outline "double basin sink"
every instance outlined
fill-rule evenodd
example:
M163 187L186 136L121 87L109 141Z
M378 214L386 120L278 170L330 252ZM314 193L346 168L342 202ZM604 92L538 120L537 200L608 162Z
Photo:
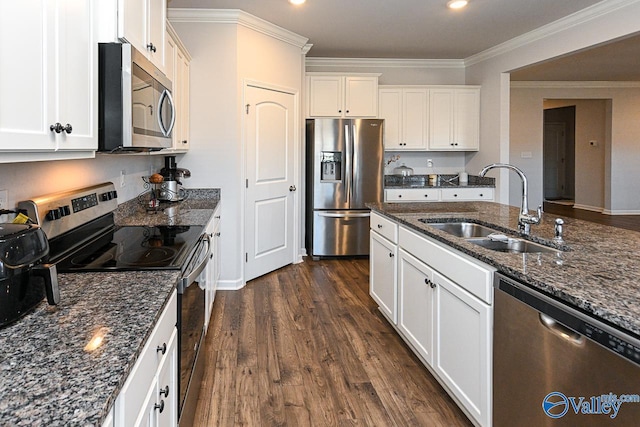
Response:
M523 239L510 237L499 231L486 226L471 222L428 222L428 220L420 220L427 225L455 236L466 239L470 243L495 251L510 253L553 253L557 254L559 250Z

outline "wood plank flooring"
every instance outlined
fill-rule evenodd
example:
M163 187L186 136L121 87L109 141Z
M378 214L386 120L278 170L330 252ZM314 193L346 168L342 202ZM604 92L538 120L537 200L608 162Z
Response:
M597 212L581 209L576 209L569 205L565 205L544 201L544 211L555 215L579 219L615 227L636 231L640 231L640 215L607 215Z
M381 315L368 293L369 262L365 259L308 261L288 266L252 281L241 291L218 291L204 350L206 368L197 409L195 426L467 426L471 423Z

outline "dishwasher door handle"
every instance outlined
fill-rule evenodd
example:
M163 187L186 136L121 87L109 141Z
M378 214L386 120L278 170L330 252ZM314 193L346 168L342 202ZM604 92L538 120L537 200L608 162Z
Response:
M542 325L556 335L576 345L582 346L586 343L586 338L582 335L559 323L555 320L549 316L539 312L539 318Z

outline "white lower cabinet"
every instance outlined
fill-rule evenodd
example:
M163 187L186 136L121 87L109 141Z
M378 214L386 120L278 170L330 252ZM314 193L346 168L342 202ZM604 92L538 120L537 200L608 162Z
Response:
M129 375L116 400L114 412L114 427L133 426L177 426L177 378L178 373L177 360L177 292L174 291L170 299Z
M400 248L399 255L398 277L399 287L399 293L398 328L413 347L428 365L433 363L435 290L433 281L434 271L425 264Z
M494 198L494 189L489 187L473 187L469 188L459 187L453 188L391 188L385 189L384 194L385 202L436 202L440 201L444 202L457 201L492 201Z
M492 288L494 268L481 262L446 245L372 212L372 227L384 219L386 229L391 228L389 224L395 224L397 241L392 242L379 235L372 228L370 260L370 294L403 338L475 424L482 426L491 426L491 385L493 292Z
M214 301L220 274L220 215L221 207L219 203L211 219L206 228L206 232L209 236L210 240L211 248L210 260L206 268L202 273L206 282L205 287L206 291L205 296L205 331L207 331L209 326L210 318L213 308Z
M379 308L388 319L395 324L397 323L397 295L396 264L397 247L394 243L390 241L373 231L370 232L370 294L375 301L379 304Z
M491 425L491 373L492 307L476 298L460 286L435 272L433 281L436 287L435 328L435 351L433 365L435 372L471 416L483 426Z

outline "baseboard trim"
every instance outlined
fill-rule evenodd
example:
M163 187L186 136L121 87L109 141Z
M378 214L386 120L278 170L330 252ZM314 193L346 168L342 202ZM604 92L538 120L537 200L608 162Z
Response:
M602 211L603 214L615 216L613 215L640 215L640 210L610 210L606 209Z
M579 209L591 211L596 212L603 213L604 209L605 208L599 207L586 205L578 204L574 204L573 207L575 209Z
M242 289L245 285L245 283L240 279L236 279L234 280L219 280L218 283L217 290L237 290Z

